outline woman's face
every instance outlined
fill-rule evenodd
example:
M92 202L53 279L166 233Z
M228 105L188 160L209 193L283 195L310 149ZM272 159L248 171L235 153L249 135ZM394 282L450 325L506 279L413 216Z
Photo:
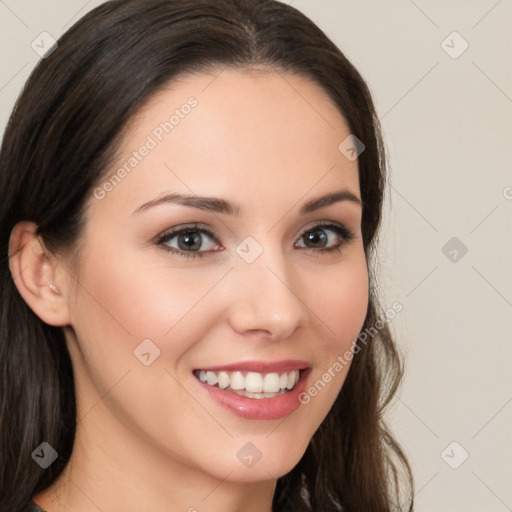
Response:
M201 472L232 481L253 481L280 477L295 466L338 395L349 368L349 357L338 363L360 332L368 306L368 275L361 233L361 207L357 160L347 158L338 147L351 134L344 119L319 87L304 79L284 72L223 70L219 75L187 75L153 97L130 123L117 160L89 200L76 285L68 298L71 327L65 331L73 362L77 388L79 430L97 436L114 451L122 449L149 460L156 453L173 467ZM310 202L340 192L336 201ZM253 395L241 396L247 387Z

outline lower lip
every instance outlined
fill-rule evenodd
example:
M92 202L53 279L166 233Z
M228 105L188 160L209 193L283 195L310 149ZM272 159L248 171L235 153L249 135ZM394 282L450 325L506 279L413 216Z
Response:
M297 409L301 404L299 400L299 395L307 388L307 380L311 369L308 368L303 371L299 380L293 389L282 395L271 398L266 398L258 399L245 397L202 382L194 376L194 378L209 395L215 401L239 417L253 420L257 419L264 420L271 420L283 418Z

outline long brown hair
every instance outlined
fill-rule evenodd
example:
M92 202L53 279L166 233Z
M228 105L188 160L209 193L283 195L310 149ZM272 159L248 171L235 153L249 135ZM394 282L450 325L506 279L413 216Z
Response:
M345 118L352 133L366 145L358 160L360 188L363 205L362 232L369 273L370 296L363 331L374 327L383 313L379 305L374 267L376 237L380 225L387 170L386 159L379 123L367 85L353 65L312 21L292 7L274 0L111 0L90 11L59 39L57 49L40 61L27 81L6 127L0 154L0 255L0 511L20 512L34 495L53 484L68 462L73 447L76 425L76 404L72 366L62 329L43 323L26 304L17 290L8 266L8 243L12 227L22 219L37 223L38 233L53 252L75 248L85 221L85 204L94 186L108 170L126 123L150 96L181 73L261 65L298 74L320 85ZM402 364L387 324L360 345L341 392L297 465L277 482L272 510L283 512L319 511L386 512L399 509L399 489L405 484L407 510L412 510L412 476L405 456L382 420L383 409L395 392L402 375ZM31 453L45 439L60 455L52 465L44 470L32 461Z

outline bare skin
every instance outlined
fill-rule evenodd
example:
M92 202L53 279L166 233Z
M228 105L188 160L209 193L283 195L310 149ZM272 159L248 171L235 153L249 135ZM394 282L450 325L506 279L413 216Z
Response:
M77 436L70 463L54 485L38 494L34 500L49 512L141 511L164 512L270 512L276 481L295 466L338 395L350 365L346 365L311 401L279 420L249 420L237 416L215 402L203 391L193 369L250 360L304 359L311 364L310 384L320 379L342 353L349 351L363 324L368 300L368 275L361 233L361 204L344 199L306 214L299 209L308 200L345 189L360 199L357 161L349 161L337 148L350 133L345 121L320 87L303 78L272 70L224 70L219 75L199 74L185 76L154 96L130 122L118 159L87 205L87 218L76 275L68 256L51 254L34 234L34 223L18 223L11 236L11 268L21 294L36 314L48 324L63 326L75 373L78 410ZM238 216L169 203L132 213L143 204L171 192L221 198L242 206ZM196 223L219 234L217 239L201 233L201 257L182 257L165 249L179 251L178 236L159 245L154 239L166 230ZM346 242L332 228L317 228L314 232L324 236L326 248L341 246L341 251L316 250L302 235L327 222L343 225L354 235ZM112 187L103 185L150 137L156 143L128 174ZM158 140L155 129L193 96L198 102L172 129ZM143 365L133 352L145 338L152 340L161 353L149 366ZM256 260L249 264L235 250L250 235L263 250ZM252 468L242 464L236 453L249 441L263 454Z

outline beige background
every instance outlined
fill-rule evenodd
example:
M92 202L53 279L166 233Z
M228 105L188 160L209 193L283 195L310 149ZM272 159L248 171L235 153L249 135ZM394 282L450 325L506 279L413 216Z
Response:
M373 93L384 130L392 168L381 249L381 279L384 310L397 300L404 306L391 325L402 348L408 352L407 376L388 417L413 464L416 481L416 510L442 512L503 512L512 508L512 231L512 0L393 0L389 1L295 0L289 2L310 16L331 36L366 78ZM39 58L30 45L45 30L57 39L74 21L101 2L80 0L0 0L0 126L2 131L21 87ZM455 236L455 245L441 249ZM461 243L468 249L462 257Z

